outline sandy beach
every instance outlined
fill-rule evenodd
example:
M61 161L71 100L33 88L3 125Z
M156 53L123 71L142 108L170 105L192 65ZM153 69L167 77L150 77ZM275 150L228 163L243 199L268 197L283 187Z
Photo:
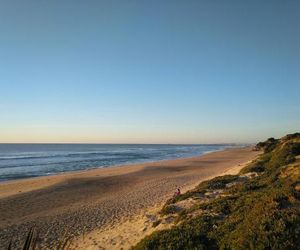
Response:
M193 187L202 181L223 174L236 174L248 162L254 159L259 153L248 148L236 148L207 154L197 157L162 161L135 165L114 167L110 168L68 173L54 176L36 178L0 183L0 243L1 249L6 249L9 241L13 235L15 240L22 242L29 228L35 226L40 232L41 237L45 239L42 246L51 248L64 233L65 231L73 238L72 245L74 249L127 249L148 233L154 230L150 225L152 218L163 203L175 192L177 187L181 188L183 192Z

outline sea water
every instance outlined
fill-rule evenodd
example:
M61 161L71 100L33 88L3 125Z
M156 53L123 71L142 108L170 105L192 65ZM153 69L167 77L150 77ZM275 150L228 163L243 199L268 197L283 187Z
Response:
M230 147L235 147L241 145L227 144L217 144L177 145L167 145L157 144L153 145L145 144L0 144L0 181L10 180L33 177L51 175L64 172L97 168L112 167L112 166L155 161L161 160L182 158L196 156L209 152L218 151Z

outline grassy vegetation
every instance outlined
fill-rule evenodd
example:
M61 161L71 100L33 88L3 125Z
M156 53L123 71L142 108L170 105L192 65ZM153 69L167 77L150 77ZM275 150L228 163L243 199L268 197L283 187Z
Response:
M256 149L265 151L258 159L244 168L239 175L230 175L216 178L202 183L192 190L178 197L170 199L163 208L161 215L178 214L177 223L170 229L155 232L142 240L132 249L300 249L300 144L300 134L296 133L279 139L270 138L265 142L257 144ZM176 204L181 201L203 196L209 192L221 189L224 195L206 199L196 199L197 203L184 212L176 212ZM258 173L252 178L246 177L253 172Z

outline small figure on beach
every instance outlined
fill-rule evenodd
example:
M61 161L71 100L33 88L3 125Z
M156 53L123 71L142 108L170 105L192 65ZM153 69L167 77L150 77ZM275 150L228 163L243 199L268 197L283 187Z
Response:
M178 196L181 195L181 192L179 187L176 192L175 191L174 196Z

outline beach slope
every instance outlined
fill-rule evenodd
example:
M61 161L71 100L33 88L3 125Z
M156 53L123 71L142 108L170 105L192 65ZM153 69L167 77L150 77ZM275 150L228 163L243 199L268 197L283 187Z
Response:
M81 237L87 234L107 228L113 228L146 210L160 205L173 195L178 186L184 191L189 189L204 180L226 173L237 173L244 164L254 159L260 153L249 148L245 148L233 148L218 152L210 153L197 157L164 161L103 169L97 169L54 176L29 179L4 183L0 184L0 243L1 249L6 249L10 239L14 237L16 244L21 244L29 229L34 226L40 231L41 238L43 238L42 246L53 247L57 244L59 238L67 231L69 236L73 237L75 242L80 242ZM97 241L90 239L89 244L96 249L101 245L101 237L97 237ZM117 248L122 246L112 240L111 244ZM104 245L107 245L110 239L106 236Z

